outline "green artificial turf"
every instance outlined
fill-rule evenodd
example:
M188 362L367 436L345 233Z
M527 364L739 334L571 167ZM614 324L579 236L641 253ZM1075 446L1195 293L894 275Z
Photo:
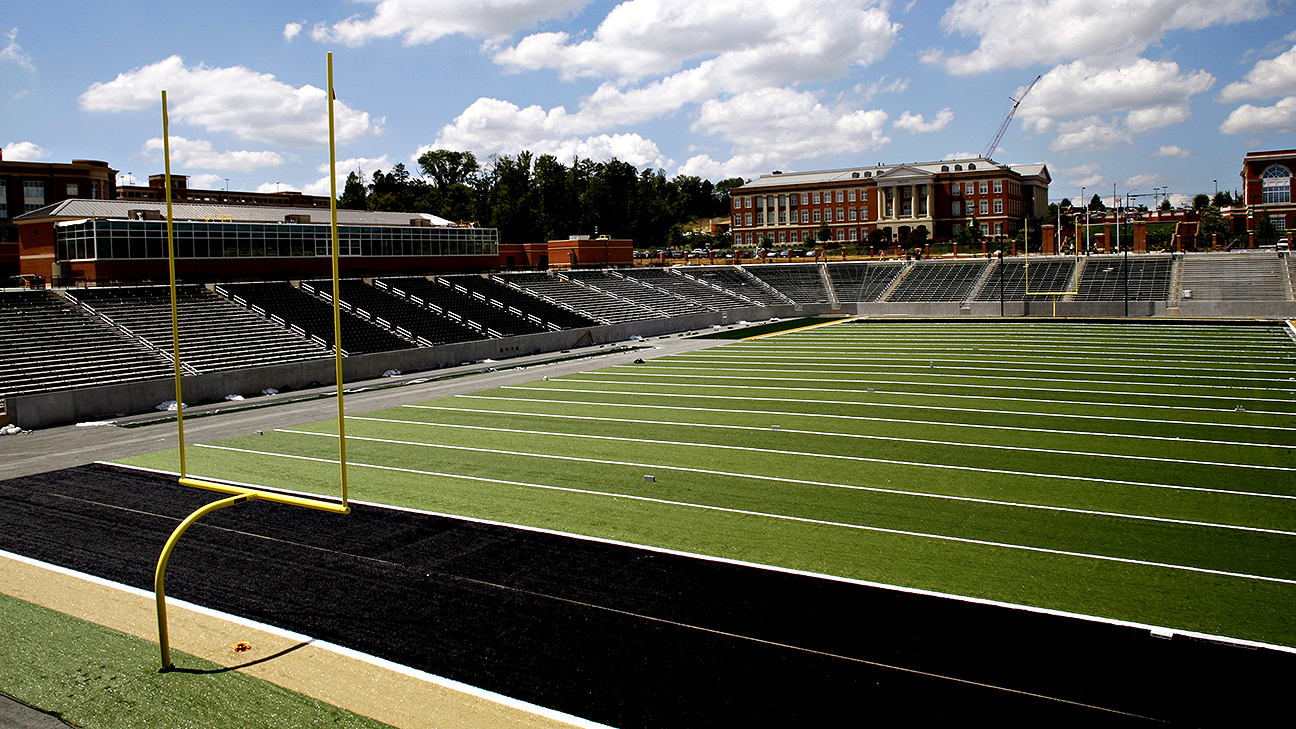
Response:
M823 327L664 358L347 418L351 494L356 499L544 528L820 573L1215 634L1296 646L1296 623L1287 607L1296 599L1296 466L1292 369L1296 344L1279 328L1072 324L886 322ZM325 494L338 493L336 423L325 421L188 449L192 474ZM133 465L175 470L175 452L124 459Z
M230 729L249 727L386 727L382 723L176 651L176 664L186 670L160 673L157 644L47 609L0 593L0 620L14 639L0 643L0 690L20 701L60 716L63 720L83 729L158 727Z

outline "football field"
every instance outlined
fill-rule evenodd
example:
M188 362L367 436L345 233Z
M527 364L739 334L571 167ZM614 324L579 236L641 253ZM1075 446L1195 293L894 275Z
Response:
M351 496L358 500L544 529L842 578L1296 648L1296 458L1296 345L1288 328L1274 325L859 321L830 324L624 365L353 416L346 423ZM337 422L324 421L188 447L188 472L193 476L329 495L337 494ZM125 464L167 471L178 469L176 451L121 459Z

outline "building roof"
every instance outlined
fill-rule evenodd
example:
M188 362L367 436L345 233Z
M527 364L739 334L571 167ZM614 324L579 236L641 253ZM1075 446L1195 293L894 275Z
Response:
M272 223L284 223L286 216L308 216L312 224L328 224L331 218L327 208L303 207L290 207L174 202L172 206L173 221L186 221ZM27 222L43 219L58 218L127 219L131 210L150 210L165 215L166 203L141 200L78 199L61 201L15 217L15 222ZM433 226L452 226L451 221L430 214L401 212L378 212L338 209L338 224L346 225L409 226L411 219L419 218L429 220Z
M983 158L972 158L915 163L867 166L830 170L799 172L778 172L761 176L757 179L748 182L734 191L749 191L765 187L780 187L790 185L812 185L855 181L886 176L900 170L911 170L933 175L950 173L955 165L961 165L964 172L981 172L995 169L1010 170L1024 177L1038 176L1048 181L1049 177L1045 163L1023 165L1006 165ZM968 170L969 165L975 165L975 170Z

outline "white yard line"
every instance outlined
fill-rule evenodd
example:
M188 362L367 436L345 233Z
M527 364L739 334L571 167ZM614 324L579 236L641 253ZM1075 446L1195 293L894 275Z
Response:
M570 382L596 384L637 385L660 388L665 386L703 388L824 393L893 395L919 397L929 397L1038 403L1109 408L1133 408L1175 411L1208 412L1224 413L1233 411L1227 408L1216 408L1128 403L1081 401L1038 398L1011 397L1000 395L976 395L906 391L900 390L877 390L873 391L852 389L800 387L792 386L770 387L752 385L665 383L649 381L619 380L612 382L582 379L575 377L562 377L561 382ZM1293 413L1280 411L1248 410L1252 414L1275 415L1292 415ZM856 405L867 404L856 401L846 401ZM598 374L593 371L581 375ZM1230 398L1235 403L1239 398Z
M1296 471L1296 467L1286 467L1214 461L1208 461L1088 451L1080 451L966 442L961 441L926 439L781 428L777 432L939 446L954 448L975 448L1061 455L1146 461L1208 466L1282 471ZM771 432L769 426L750 426L678 422L622 418L545 414L505 411L488 411L428 406L406 405L412 408L453 410L477 413L487 412L532 417L579 420L748 431ZM816 453L749 448L683 441L671 441L574 434L540 431L508 430L512 432L649 443L710 448L731 448L798 455L852 459L856 457ZM496 428L356 416L350 419L487 430L497 430Z
M1054 429L941 421L817 413L804 413L792 411L760 410L733 408L712 408L656 404L604 402L585 400L563 400L536 398L497 397L486 395L458 395L456 399L472 399L503 402L556 404L648 409L726 414L748 414L787 417L821 418L953 428L966 428L1123 439L1136 439L1162 441L1173 443L1195 443L1253 448L1267 448L1290 449L1293 444L1276 444L1202 439L1092 431ZM444 406L410 405L401 406L411 408L461 410ZM506 411L471 409L462 410L487 414Z
M584 495L661 504L671 506L809 524L951 542L1109 562L1291 585L1296 585L1296 580L1182 565L999 542L815 519L649 497L507 480L348 461L348 467L364 468L419 475L580 494ZM336 460L203 444L195 444L199 447L272 457L331 464L337 464Z

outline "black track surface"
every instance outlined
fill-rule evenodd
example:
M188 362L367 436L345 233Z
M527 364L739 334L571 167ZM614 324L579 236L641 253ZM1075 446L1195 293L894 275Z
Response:
M546 707L620 727L944 724L982 718L1007 725L1256 725L1284 714L1296 655L1183 638L1157 639L1146 631L830 581L464 521L362 506L346 517L255 501L211 514L187 531L170 560L168 595L296 631ZM160 548L180 519L216 496L175 485L173 479L100 464L0 482L0 548L148 590Z

